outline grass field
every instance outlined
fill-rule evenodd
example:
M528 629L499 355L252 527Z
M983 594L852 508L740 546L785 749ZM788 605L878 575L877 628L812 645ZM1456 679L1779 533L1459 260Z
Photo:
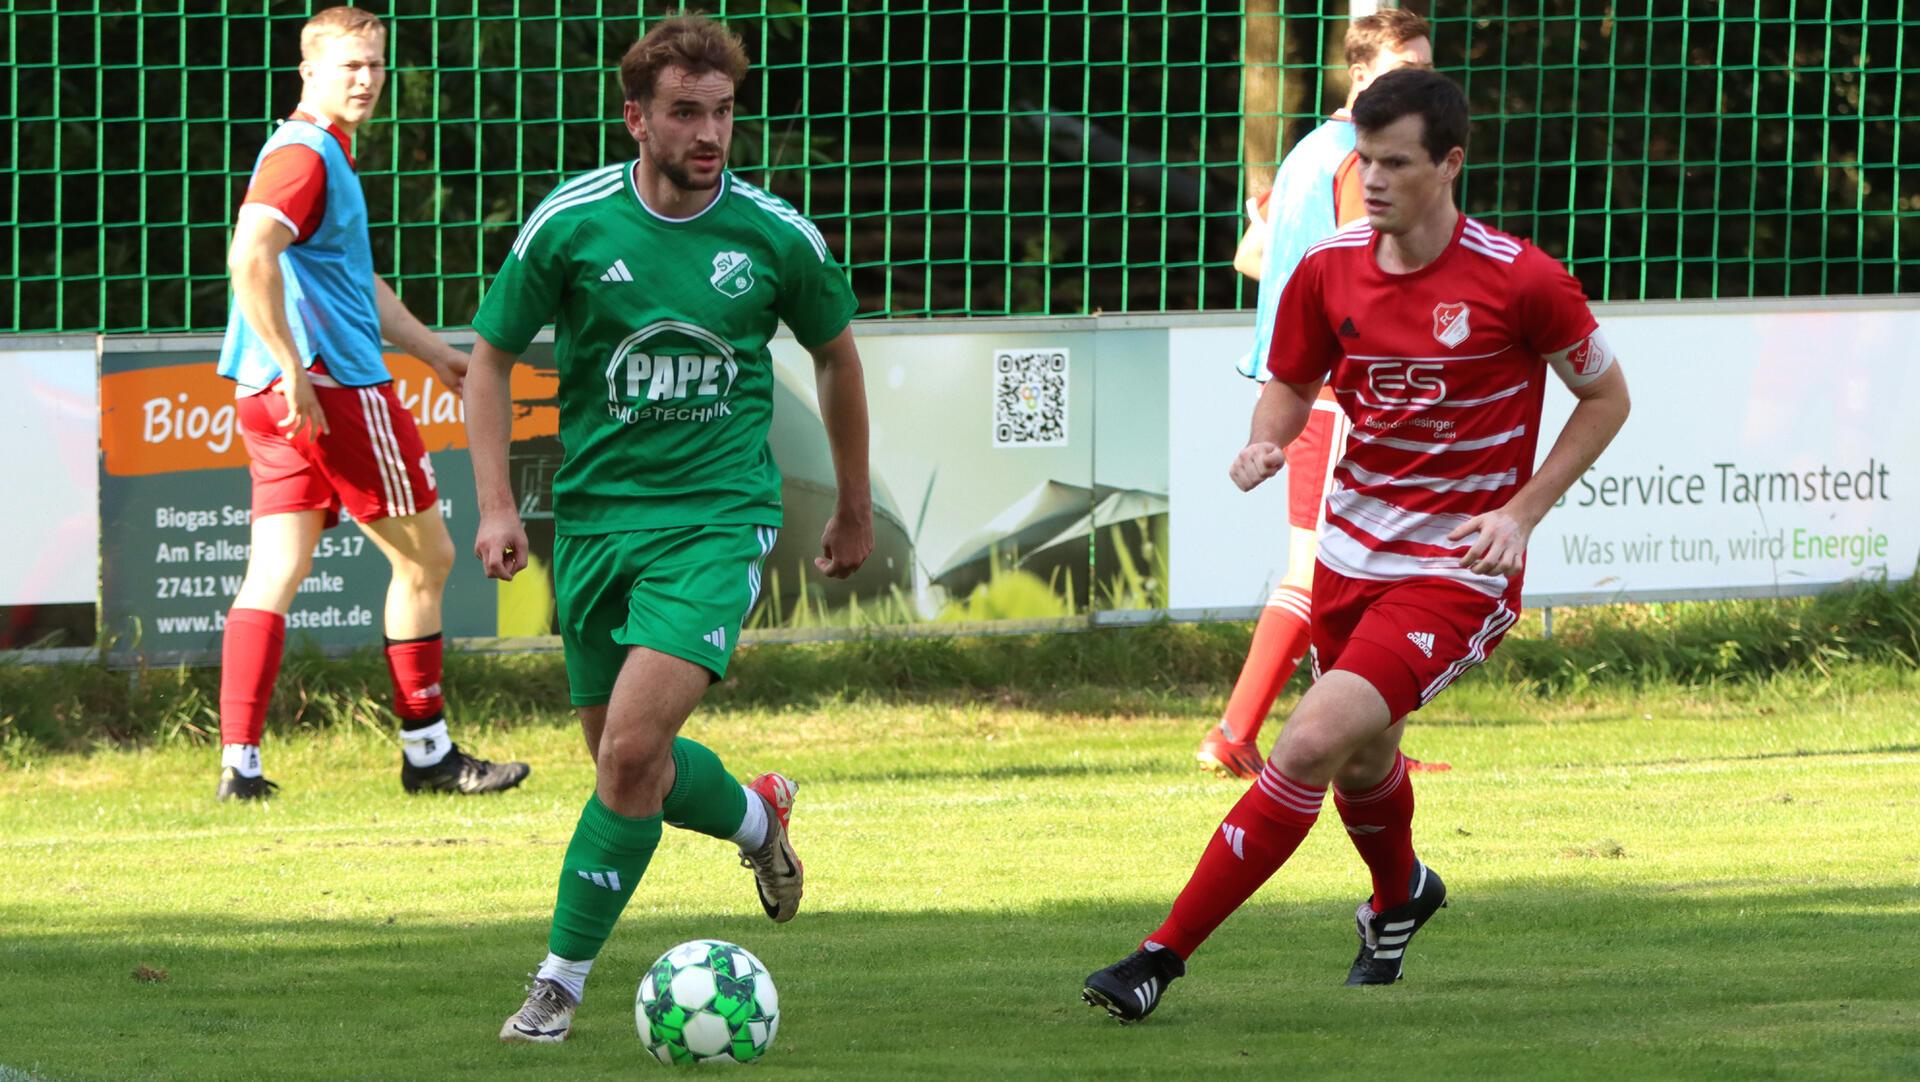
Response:
M149 749L47 754L0 774L0 1079L621 1078L649 1072L631 1022L634 983L658 952L689 937L725 937L755 950L780 982L784 1015L777 1048L757 1069L772 1076L835 1079L1034 1077L1889 1079L1920 1077L1920 736L1915 727L1920 675L1866 666L1706 691L1599 689L1549 702L1483 681L1458 688L1416 720L1407 747L1456 769L1417 778L1421 854L1446 875L1454 901L1415 942L1404 983L1384 990L1342 988L1365 876L1329 809L1295 860L1208 943L1152 1020L1125 1029L1077 1001L1080 978L1124 953L1157 923L1239 786L1192 771L1189 751L1219 700L1178 694L1040 696L1019 701L891 698L776 712L741 704L698 715L692 729L741 773L779 767L802 782L793 836L809 870L807 904L792 925L768 924L726 845L672 831L591 980L572 1040L559 1047L501 1046L494 1036L542 953L558 860L591 779L577 736L557 715L465 734L478 751L534 763L526 790L481 800L402 796L394 744L367 727L339 726L268 741L267 771L286 788L268 807L213 804L214 753L173 741Z

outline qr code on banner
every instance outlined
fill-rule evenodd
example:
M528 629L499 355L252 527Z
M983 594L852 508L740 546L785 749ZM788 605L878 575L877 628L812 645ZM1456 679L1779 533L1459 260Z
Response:
M998 350L995 355L993 427L994 447L1065 447L1068 442L1069 363L1066 349Z

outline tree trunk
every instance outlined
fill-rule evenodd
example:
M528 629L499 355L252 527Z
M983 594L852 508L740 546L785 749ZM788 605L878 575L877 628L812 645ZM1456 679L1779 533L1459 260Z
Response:
M1256 197L1270 189L1277 163L1280 125L1281 88L1279 60L1282 21L1278 8L1279 0L1246 0L1243 22L1243 161L1246 172L1246 192L1249 197Z

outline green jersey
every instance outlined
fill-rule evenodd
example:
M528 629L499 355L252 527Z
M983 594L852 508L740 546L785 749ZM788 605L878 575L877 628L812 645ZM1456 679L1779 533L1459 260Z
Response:
M475 331L497 348L518 355L548 321L555 323L563 461L554 481L556 532L575 536L702 525L781 525L780 476L768 444L774 377L768 344L782 319L805 348L824 344L846 328L856 306L851 290L818 230L788 203L725 172L708 208L685 220L662 217L644 204L634 183L635 161L590 172L561 185L528 218L474 318Z

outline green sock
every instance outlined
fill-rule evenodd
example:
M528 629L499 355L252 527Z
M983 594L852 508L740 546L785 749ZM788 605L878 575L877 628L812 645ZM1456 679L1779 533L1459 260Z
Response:
M550 952L571 962L596 958L644 873L662 834L661 817L629 818L609 810L596 793L586 803L566 853L560 877L549 942Z
M677 737L671 747L676 777L663 805L663 817L669 825L725 840L730 839L740 830L747 812L745 790L726 769L717 755L703 744Z

